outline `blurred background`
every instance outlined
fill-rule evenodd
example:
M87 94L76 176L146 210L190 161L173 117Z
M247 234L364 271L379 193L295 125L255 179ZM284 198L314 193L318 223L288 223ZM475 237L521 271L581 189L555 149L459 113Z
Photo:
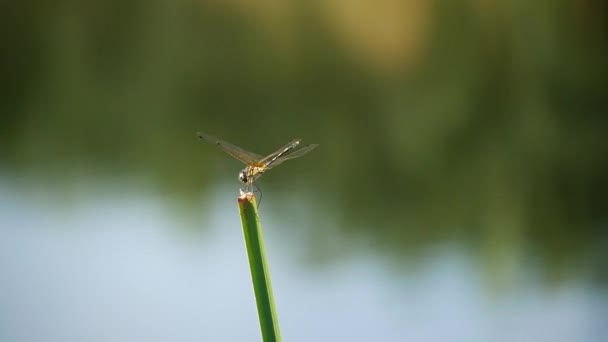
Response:
M607 3L599 0L477 1L423 1L403 0L351 1L255 0L208 1L5 1L0 7L0 341L260 341L260 334L236 202L240 163L195 137L201 130L261 154L268 154L294 137L322 145L310 154L269 171L258 183L264 193L260 208L281 331L284 341L605 341L608 337L608 165L608 115Z

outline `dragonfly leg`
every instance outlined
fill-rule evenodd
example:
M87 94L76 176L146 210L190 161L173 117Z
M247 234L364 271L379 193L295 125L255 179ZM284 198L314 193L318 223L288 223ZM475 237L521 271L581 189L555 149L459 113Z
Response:
M240 189L242 193L252 193L253 191L253 183L248 182Z
M262 192L260 188L254 182L253 185L254 189L255 187L254 193L254 195L256 191L259 195L259 199L257 203L257 205L258 209L260 205L262 200Z
M240 189L241 194L251 193L251 184L249 183L245 183Z

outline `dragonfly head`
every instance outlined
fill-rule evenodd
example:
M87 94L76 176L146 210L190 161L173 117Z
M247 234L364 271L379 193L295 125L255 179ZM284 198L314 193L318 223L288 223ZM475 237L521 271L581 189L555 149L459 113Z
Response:
M239 172L239 177L238 175L239 180L243 183L247 183L248 179L247 173L245 168Z

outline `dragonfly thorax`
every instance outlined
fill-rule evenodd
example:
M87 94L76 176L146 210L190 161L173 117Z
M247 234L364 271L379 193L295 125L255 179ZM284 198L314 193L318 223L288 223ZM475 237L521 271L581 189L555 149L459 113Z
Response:
M248 166L244 169L239 172L239 180L242 182L247 184L252 183L260 176L264 173L265 169L266 168L262 165L258 166L258 165L254 166Z

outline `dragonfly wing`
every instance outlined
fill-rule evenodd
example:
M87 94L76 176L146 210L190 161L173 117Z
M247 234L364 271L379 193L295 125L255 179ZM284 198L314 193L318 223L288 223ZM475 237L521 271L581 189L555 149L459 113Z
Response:
M225 152L233 157L238 160L246 164L252 164L257 162L263 158L262 156L255 153L250 152L243 149L211 135L199 132L197 132L197 136L202 140L217 146Z
M314 149L320 145L317 144L310 144L305 146L300 149L278 158L271 164L267 166L267 169L270 169L282 163L287 160L294 159L300 157Z
M260 162L261 164L274 163L273 158L276 162L276 159L278 159L283 155L287 154L291 151L296 147L297 147L301 140L301 139L297 138L292 140L288 143L283 146L276 151L269 155L263 158Z

